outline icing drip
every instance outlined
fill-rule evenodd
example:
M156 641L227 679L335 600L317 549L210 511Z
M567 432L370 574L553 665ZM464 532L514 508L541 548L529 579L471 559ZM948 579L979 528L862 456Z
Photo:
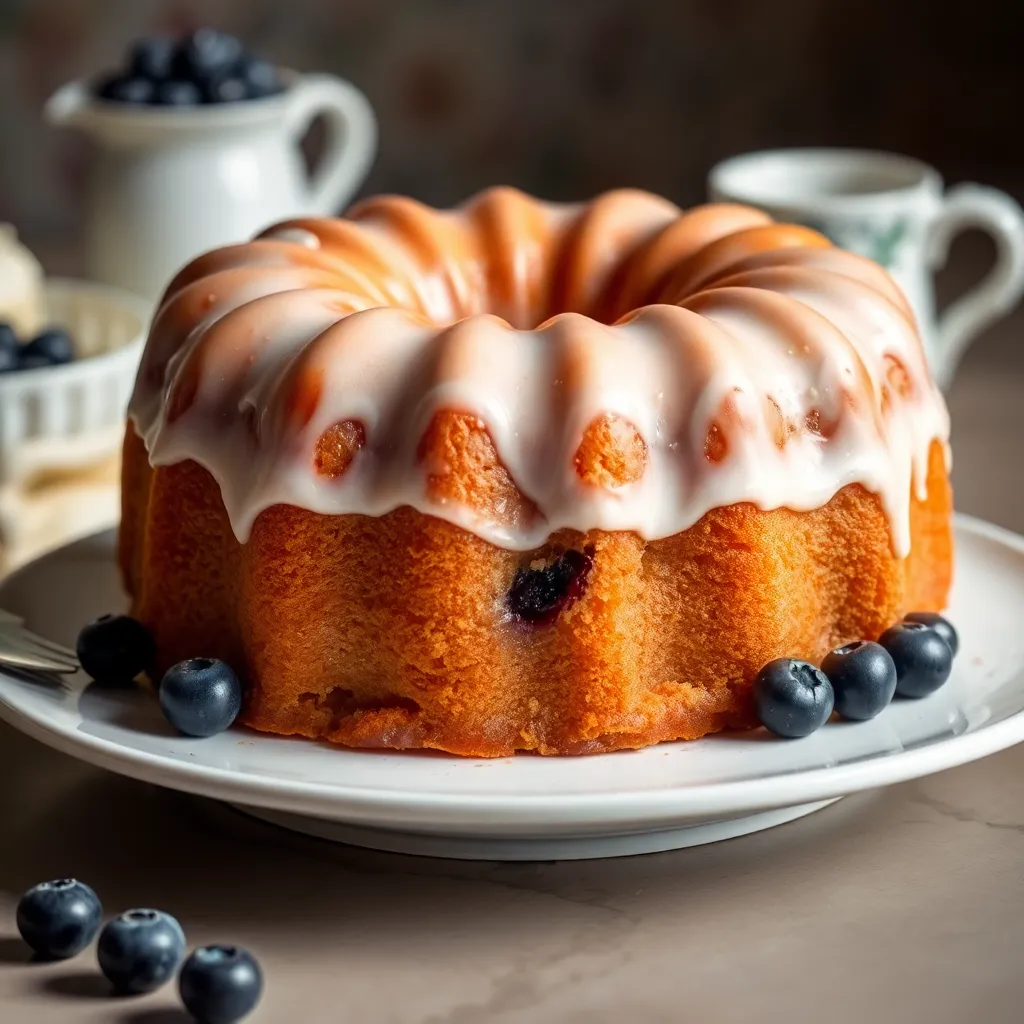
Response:
M948 415L928 371L907 302L883 270L805 229L773 224L761 213L738 206L704 206L684 214L665 200L639 192L615 192L580 207L542 204L509 189L494 189L454 211L441 212L393 196L363 203L345 220L302 219L273 228L254 242L201 256L172 283L152 330L130 410L154 466L194 459L217 478L234 531L243 542L259 512L282 502L324 513L381 515L404 504L457 524L502 547L537 548L558 528L629 530L653 540L686 529L712 508L747 501L761 508L817 509L846 484L860 483L882 498L897 555L908 553L910 490L923 497L930 444L948 437ZM432 499L418 446L434 417L447 409L475 416L488 431L502 463L538 514L503 523L453 501ZM647 464L624 483L599 485L575 471L584 432L604 416L632 425ZM324 437L359 441L333 457L343 472L318 473Z

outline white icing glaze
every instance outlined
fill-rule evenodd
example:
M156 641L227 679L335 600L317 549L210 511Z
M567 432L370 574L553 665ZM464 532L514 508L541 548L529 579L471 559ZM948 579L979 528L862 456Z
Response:
M301 228L287 227L274 228L264 233L263 237L270 240L295 243L314 250L320 248L320 239L312 232Z
M217 478L234 531L243 542L260 511L282 502L324 513L381 515L404 504L455 523L498 545L515 549L536 548L557 528L629 530L653 540L686 529L712 508L750 501L760 508L819 508L846 484L860 483L880 496L890 522L895 552L908 553L911 491L923 498L931 443L948 438L947 410L930 377L905 300L882 270L859 258L769 225L763 215L737 207L700 208L684 216L666 201L635 192L612 193L587 206L542 205L509 190L492 190L458 211L439 213L405 200L380 200L354 212L355 222L304 220L274 228L254 243L202 257L173 283L153 327L130 412L155 466L193 459ZM476 415L487 427L502 463L541 515L530 524L494 523L470 508L431 498L417 447L433 416L448 408ZM607 413L631 422L647 445L648 462L641 480L615 489L588 485L575 471L574 458L587 425ZM312 458L320 434L342 420L360 420L368 442L341 477L318 475ZM607 325L578 312L563 312L533 327L557 308L588 311L614 293L627 302L637 289L660 300ZM705 456L705 440L713 424L719 425L729 450L719 463ZM895 358L909 386L904 396L885 375ZM771 402L795 429L780 445ZM666 263L670 234L690 240ZM680 287L673 304L662 293Z

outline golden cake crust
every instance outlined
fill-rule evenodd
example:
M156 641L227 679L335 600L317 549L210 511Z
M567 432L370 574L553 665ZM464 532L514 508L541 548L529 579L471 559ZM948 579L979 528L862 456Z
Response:
M932 445L925 500L911 499L911 554L897 559L880 499L857 484L844 487L824 507L812 511L760 510L746 503L712 510L689 530L647 542L632 532L561 532L535 553L504 550L457 526L405 507L383 516L323 515L281 504L261 512L246 543L235 540L214 478L193 461L152 469L143 444L131 426L126 437L120 562L135 615L153 630L160 654L159 671L188 656L219 656L241 669L249 688L242 721L257 730L322 739L352 747L428 748L491 758L528 750L546 754L594 753L701 736L724 728L752 726L749 685L763 663L783 655L818 661L834 645L877 634L909 610L942 610L947 597L952 567L951 493L941 444ZM546 554L567 547L592 552L593 564L581 598L544 628L509 620L505 599L517 569ZM444 440L471 461L479 456L471 429L450 431Z

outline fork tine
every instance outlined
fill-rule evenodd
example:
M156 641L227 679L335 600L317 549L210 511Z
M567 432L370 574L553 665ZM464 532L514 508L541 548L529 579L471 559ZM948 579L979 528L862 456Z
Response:
M27 642L64 660L77 661L77 656L76 652L48 638L43 637L28 630L21 626L0 620L0 644L9 638L10 643Z
M77 652L57 642L45 637L43 637L28 630L22 628L21 635L31 640L41 647L52 652L54 655L77 662Z
M70 674L76 671L78 666L48 658L3 648L0 652L0 665L10 666L16 668L60 674Z
M7 633L0 637L0 659L10 656L32 659L42 662L73 668L77 667L77 659L59 656L54 652L33 642L32 638L22 633L16 634Z
M55 666L73 672L78 669L78 662L74 662L68 657L57 657L49 652L33 646L24 644L13 645L9 644L0 644L0 660L7 658L17 658L26 662L37 662L41 665L43 664Z
M29 642L20 649L27 655L36 657L42 660L46 660L55 664L59 664L76 670L79 664L76 658L72 657L63 656L43 647L33 644Z

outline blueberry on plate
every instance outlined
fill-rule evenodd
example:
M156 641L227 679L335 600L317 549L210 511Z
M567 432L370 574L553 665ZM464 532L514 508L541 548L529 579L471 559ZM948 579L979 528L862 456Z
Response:
M21 358L23 364L27 361L37 357L47 360L49 365L61 365L73 361L75 355L74 344L68 332L62 328L56 327L51 327L44 330L37 335L22 349Z
M78 635L76 653L84 671L98 683L108 685L127 685L140 673L150 668L155 656L155 645L151 635L142 624L128 616L107 614L86 625Z
M896 668L897 676L896 693L902 697L918 698L926 696L940 687L948 678L951 673L953 654L949 645L935 629L922 623L914 622L901 622L887 629L878 641L891 655Z
M17 351L19 347L19 340L17 334L12 325L6 322L0 322L0 350L10 350Z
M129 74L116 74L101 81L96 88L96 94L99 98L118 103L133 105L145 105L151 102L154 92L154 84L152 80Z
M930 612L909 612L904 617L903 621L921 623L931 628L936 632L947 642L954 657L958 654L959 646L959 638L956 630L950 621L938 613Z
M142 994L159 988L174 975L185 951L185 936L177 920L169 915L153 909L134 909L123 913L106 924L100 934L97 953L100 969L118 992L129 994Z
M263 984L262 973L256 959L245 950L234 946L212 945L198 948L188 957L181 969L178 981L179 993L186 1010L201 1024L233 1024L252 1011L261 996Z
M896 667L888 651L876 642L857 641L832 650L824 659L821 668L831 683L834 691L834 709L841 717L854 721L865 721L874 717L887 707L894 695L897 681Z
M49 959L67 959L82 951L94 938L101 924L102 906L95 892L87 885L74 879L67 878L40 883L26 892L18 903L16 917L18 929L24 940L39 956Z
M157 105L183 107L195 106L203 102L203 93L199 86L193 81L180 79L172 79L157 83L152 103Z
M242 709L242 688L237 676L227 664L218 659L195 658L174 665L165 674L159 686L159 702L166 718L180 732L191 737L207 737L226 731Z
M176 43L174 39L164 36L153 36L139 39L132 46L129 52L129 66L131 74L136 77L159 81L170 77L172 64L176 49Z
M213 72L224 70L234 66L242 57L244 52L242 44L235 36L208 27L198 29L182 39L177 46L173 61L173 70L176 77L195 79Z
M833 710L834 696L832 685L823 672L808 662L781 657L765 665L754 680L753 697L758 718L768 730L783 738L800 738L812 734L827 721Z
M237 69L237 75L245 83L247 99L263 98L277 94L283 91L283 86L276 66L269 61L260 58L246 57L240 63Z

